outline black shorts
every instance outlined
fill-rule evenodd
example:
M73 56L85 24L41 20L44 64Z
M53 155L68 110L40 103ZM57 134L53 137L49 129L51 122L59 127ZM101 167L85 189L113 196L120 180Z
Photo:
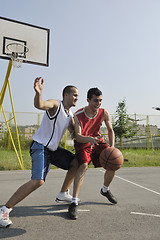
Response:
M51 164L56 166L57 167L62 169L67 170L70 168L70 165L74 158L75 158L75 154L74 154L71 152L67 150L60 147L58 147L56 151L52 151L47 148L45 148L45 157L49 160Z

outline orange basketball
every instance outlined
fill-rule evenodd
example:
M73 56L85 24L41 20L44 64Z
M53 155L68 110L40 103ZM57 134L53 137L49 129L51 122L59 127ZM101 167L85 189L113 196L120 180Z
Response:
M101 153L99 159L100 163L103 168L107 170L111 170L115 171L119 169L123 164L124 159L122 154L120 150L114 147L108 147L110 148L105 148Z

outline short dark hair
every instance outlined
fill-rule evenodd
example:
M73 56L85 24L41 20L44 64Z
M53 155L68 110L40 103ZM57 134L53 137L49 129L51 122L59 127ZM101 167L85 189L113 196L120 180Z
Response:
M70 85L66 86L63 90L62 94L63 97L63 99L66 93L70 94L72 92L72 88L78 89L76 87L72 85Z
M93 95L98 96L102 95L102 92L97 88L91 88L90 90L89 88L87 95L87 97L90 101L92 99Z

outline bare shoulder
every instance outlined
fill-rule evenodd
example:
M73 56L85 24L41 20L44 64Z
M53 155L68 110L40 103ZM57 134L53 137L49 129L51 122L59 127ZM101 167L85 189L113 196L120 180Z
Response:
M108 111L105 109L104 114L104 119L103 119L107 128L109 129L107 130L112 132L113 131L112 124L110 119L110 115Z
M48 111L51 116L53 116L56 112L59 105L59 101L54 99L51 99L47 100L47 101L49 105L49 107Z
M49 103L51 103L49 104L53 107L59 106L59 101L54 99L47 99L49 100L45 100Z
M110 115L108 111L109 110L104 109L104 120L105 120L109 121L110 119Z

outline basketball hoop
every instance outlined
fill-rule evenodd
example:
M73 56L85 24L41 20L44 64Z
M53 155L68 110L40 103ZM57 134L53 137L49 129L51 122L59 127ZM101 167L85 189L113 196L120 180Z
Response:
M26 54L29 50L29 48L23 44L17 43L11 43L7 45L6 48L10 53L11 57L11 58L13 65L14 68L18 68L22 67L23 58L27 57L26 56Z

